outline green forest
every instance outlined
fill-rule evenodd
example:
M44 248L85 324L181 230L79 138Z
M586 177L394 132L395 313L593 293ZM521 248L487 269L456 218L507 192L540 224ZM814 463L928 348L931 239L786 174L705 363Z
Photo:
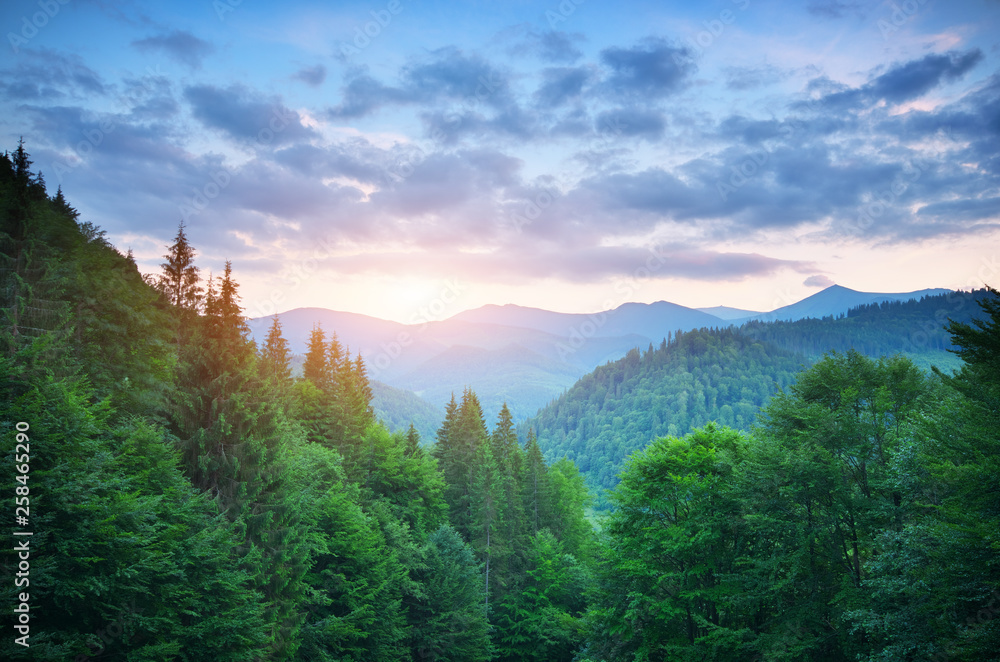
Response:
M365 362L341 345L334 329L314 328L298 378L277 318L261 347L250 340L234 264L206 279L182 224L157 274L145 276L66 200L60 188L51 195L22 144L0 158L0 423L1 489L26 512L3 544L4 660L224 661L271 660L730 661L993 661L1000 643L1000 292L982 290L925 336L907 335L922 351L954 349L957 363L935 371L904 355L870 356L845 346L814 344L807 324L673 333L660 345L600 368L522 428L504 406L495 421L485 421L473 385L457 384L433 440L415 431L392 433L376 418ZM859 326L876 348L892 345L864 318L898 310L859 310L833 323ZM586 516L594 501L583 474L606 491L602 514Z
M990 295L987 289L858 307L839 318L804 319L793 322L751 322L735 327L669 332L657 348L633 349L627 356L597 368L532 418L518 425L522 436L533 429L546 458L568 457L577 463L602 510L612 507L605 491L615 486L627 456L661 436L683 436L711 422L749 433L758 420L758 412L779 390L788 388L802 371L830 352L857 351L872 358L901 354L929 373L935 366L949 373L962 365L945 325L949 320L969 324L982 317L981 302Z

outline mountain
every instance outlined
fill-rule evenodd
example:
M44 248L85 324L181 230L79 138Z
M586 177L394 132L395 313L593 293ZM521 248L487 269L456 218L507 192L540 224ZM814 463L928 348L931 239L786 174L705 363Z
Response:
M479 397L487 423L491 426L505 401L516 421L535 414L556 396L578 380L583 374L572 365L539 354L519 345L509 345L496 349L456 345L450 348L430 362L401 378L398 383L428 401L446 403L453 393L459 398L465 385L472 387Z
M618 337L637 334L646 342L659 342L670 332L704 327L719 326L721 318L704 312L664 301L650 304L626 303L614 309L588 314L559 313L550 311L513 305L489 305L457 314L449 319L464 321L533 329L566 338Z
M303 355L314 324L319 324L330 338L335 331L340 343L364 358L371 378L391 387L413 391L435 406L443 407L453 391L459 393L467 385L477 391L488 419L494 417L506 401L515 417L522 419L535 413L594 367L623 356L630 349L650 343L646 337L636 334L607 337L561 337L541 330L451 319L414 325L406 325L362 315L317 308L301 308L279 314L283 333L295 354ZM255 340L261 344L270 326L270 318L251 319L251 330Z
M738 320L764 314L758 311L753 311L723 306L717 306L713 307L706 307L695 309L714 316L722 320Z
M563 313L511 304L499 305L490 304L478 308L461 312L450 318L450 320L539 330L560 337L569 337L573 330L589 319L587 314Z
M664 301L660 301L651 304L637 303L627 303L605 313L606 318L601 321L597 332L612 336L630 333L642 335L657 344L671 333L678 330L686 331L698 328L723 326L718 317L693 309Z
M359 314L316 308L298 308L278 315L293 352L302 355L314 325L319 324L330 337L335 331L340 342L364 358L371 378L394 388L412 391L435 407L443 407L452 394L470 385L477 393L490 420L506 400L517 421L533 415L596 367L623 357L632 349L659 345L662 340L680 331L748 323L765 318L798 320L804 318L840 315L857 306L947 292L943 290L926 290L902 294L863 293L834 285L798 303L765 314L724 307L694 309L663 301L648 304L626 303L611 310L589 314L569 314L513 305L491 305L466 311L445 320L408 325ZM782 330L783 338L768 336L767 341L795 352L804 341L799 330ZM251 319L251 328L255 341L262 342L270 325L270 318ZM755 334L778 333L778 329L754 329ZM752 317L740 319L733 316L745 313ZM399 425L409 424L401 418Z
M566 456L576 462L592 488L612 487L627 455L663 435L681 436L710 421L748 431L754 423L757 411L779 387L787 387L801 367L810 365L826 352L855 350L872 357L903 354L927 371L933 364L948 373L962 364L952 352L951 336L943 327L949 319L967 324L983 316L978 301L987 296L986 290L929 295L916 300L871 302L848 310L844 317L772 322L754 321L735 327L682 332L653 350L629 352L625 357L595 369L532 418L517 427L522 438L533 428L547 460Z
M392 432L406 432L411 422L420 435L422 444L429 444L433 442L444 418L444 408L420 397L411 391L392 387L385 383L374 380L370 382L373 395L372 405L377 419L381 420Z
M781 387L789 386L804 361L800 356L740 334L734 327L713 330L705 329L675 334L670 342L648 351L633 350L620 360L597 368L518 429L523 438L531 427L546 458L550 461L564 456L576 462L589 485L597 491L614 486L627 456L661 435L680 436L711 421L741 429L750 429L759 408Z
M766 313L762 313L739 320L732 320L737 323L753 320L768 321L794 321L806 318L820 318L845 314L849 309L868 304L890 301L904 301L918 299L924 296L947 294L952 290L939 288L922 290L906 293L875 293L861 292L837 285L833 285L800 301Z

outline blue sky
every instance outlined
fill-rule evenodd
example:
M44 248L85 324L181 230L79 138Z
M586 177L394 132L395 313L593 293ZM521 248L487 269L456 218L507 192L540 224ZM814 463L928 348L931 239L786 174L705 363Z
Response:
M571 312L605 309L632 300L766 310L795 301L833 283L871 292L997 284L1000 209L1000 4L996 0L880 2L821 0L793 3L735 0L694 4L565 0L561 3L386 1L270 4L233 0L157 3L6 2L0 15L6 37L0 61L0 132L7 150L23 135L36 167L121 249L131 248L144 271L154 273L182 218L206 275L231 258L251 317L301 306L319 306L405 320L449 291L443 317L487 303L515 303Z

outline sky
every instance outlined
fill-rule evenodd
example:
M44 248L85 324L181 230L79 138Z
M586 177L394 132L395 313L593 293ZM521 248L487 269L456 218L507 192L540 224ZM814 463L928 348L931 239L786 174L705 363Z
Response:
M516 304L566 312L595 312L635 300L771 311L835 284L871 292L902 292L934 287L964 288L1000 284L1000 5L997 0L807 0L798 3L740 0L694 3L564 0L551 2L392 0L264 3L239 0L158 3L69 0L6 1L0 11L0 149L13 150L22 135L36 169L122 252L131 249L143 273L157 273L182 221L206 278L231 259L248 317L312 305L396 320L444 318L485 304Z

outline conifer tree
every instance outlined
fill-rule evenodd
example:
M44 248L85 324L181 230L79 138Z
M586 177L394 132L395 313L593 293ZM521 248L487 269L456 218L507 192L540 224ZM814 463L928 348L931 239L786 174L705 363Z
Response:
M159 279L158 286L166 295L171 304L179 308L190 311L196 311L200 302L202 289L199 285L199 268L193 263L196 253L189 243L185 233L183 220L179 225L178 232L175 238L174 244L169 247L169 252L164 256L167 261L161 265L163 272Z
M269 376L281 383L285 382L290 379L291 375L289 342L283 337L280 318L275 314L272 319L272 323L261 352L261 363L263 371Z
M301 615L296 609L303 590L306 554L298 515L292 507L284 476L289 450L300 443L298 427L291 424L284 415L281 400L272 389L272 383L257 369L255 349L239 304L238 285L232 277L232 265L227 262L224 276L192 338L182 345L178 423L187 472L195 486L211 495L227 518L237 526L244 540L240 552L255 569L255 584L264 594L269 606L265 615L272 628L272 652L274 659L288 659L295 651Z
M486 606L488 607L490 595L496 590L491 581L491 569L494 570L494 585L496 582L495 569L497 557L506 557L506 541L502 539L502 522L504 517L502 475L489 444L484 442L477 449L475 466L472 473L472 484L469 497L471 544L484 564L484 585Z
M437 444L434 453L437 458L447 485L445 496L451 511L453 525L467 540L471 539L472 512L470 499L473 485L474 473L474 466L479 448L488 442L488 436L483 418L481 406L475 393L467 387L463 393L461 404L455 410L454 419L449 422L447 418L444 424L448 429L444 439ZM440 429L439 438L443 437Z
M318 388L323 389L327 385L328 377L328 357L325 339L325 334L321 326L317 324L312 329L307 346L303 368L303 377Z
M80 215L78 210L71 206L65 198L60 185L57 189L57 194L52 200L58 212L62 213L73 221L77 221ZM129 249L129 255L131 255L131 249Z
M430 535L423 549L422 562L414 574L423 589L420 600L410 606L411 638L415 659L431 662L443 662L447 660L462 660L468 662L484 662L493 658L489 635L489 624L484 606L486 597L479 566L472 551L453 528L443 525Z
M526 445L524 471L524 478L522 482L523 501L528 521L532 535L536 535L549 519L550 515L550 488L547 473L547 469L533 429L529 429Z
M418 456L423 452L420 446L420 436L412 423L409 424L406 436L406 450L407 456L412 457Z

